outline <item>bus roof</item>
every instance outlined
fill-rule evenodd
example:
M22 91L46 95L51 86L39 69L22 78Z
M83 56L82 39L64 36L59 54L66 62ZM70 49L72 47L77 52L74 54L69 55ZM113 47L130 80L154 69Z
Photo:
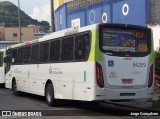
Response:
M22 43L20 43L13 45L7 47L7 49L16 48L27 45L33 44L39 42L41 42L53 39L59 38L64 36L71 35L77 33L86 31L96 29L98 28L98 24L95 24L91 25L79 28L78 29L72 28L67 29L55 32L48 35L46 35L41 38L26 42Z

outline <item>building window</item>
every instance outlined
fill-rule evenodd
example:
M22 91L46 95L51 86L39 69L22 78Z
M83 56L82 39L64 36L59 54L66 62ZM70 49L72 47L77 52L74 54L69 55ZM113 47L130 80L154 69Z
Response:
M17 33L13 33L13 37L17 37Z

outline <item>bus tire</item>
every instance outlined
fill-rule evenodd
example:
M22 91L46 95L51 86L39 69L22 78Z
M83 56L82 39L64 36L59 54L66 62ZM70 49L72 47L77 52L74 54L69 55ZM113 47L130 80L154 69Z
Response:
M46 86L45 95L46 101L49 106L54 106L56 102L54 96L54 89L52 83L50 83Z
M21 93L17 90L17 84L15 80L14 80L12 84L12 89L15 96L20 96Z

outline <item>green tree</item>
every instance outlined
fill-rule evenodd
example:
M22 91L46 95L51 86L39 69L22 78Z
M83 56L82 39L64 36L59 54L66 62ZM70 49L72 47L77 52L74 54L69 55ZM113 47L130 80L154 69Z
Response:
M14 26L18 27L19 26L18 21L18 10L17 5L16 7L13 3L6 1L2 1L4 2L0 2L0 23L5 23L5 25L11 27L16 27ZM31 24L34 25L40 25L44 26L44 31L50 30L49 29L50 25L49 24L47 21L38 22L38 20L33 19L24 12L21 10L20 9L21 19L21 26L26 27Z

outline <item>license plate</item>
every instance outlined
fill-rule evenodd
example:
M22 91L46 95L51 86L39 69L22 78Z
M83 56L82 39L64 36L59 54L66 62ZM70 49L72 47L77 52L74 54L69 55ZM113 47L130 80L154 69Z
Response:
M133 83L133 79L122 79L122 83L125 84L132 84Z

